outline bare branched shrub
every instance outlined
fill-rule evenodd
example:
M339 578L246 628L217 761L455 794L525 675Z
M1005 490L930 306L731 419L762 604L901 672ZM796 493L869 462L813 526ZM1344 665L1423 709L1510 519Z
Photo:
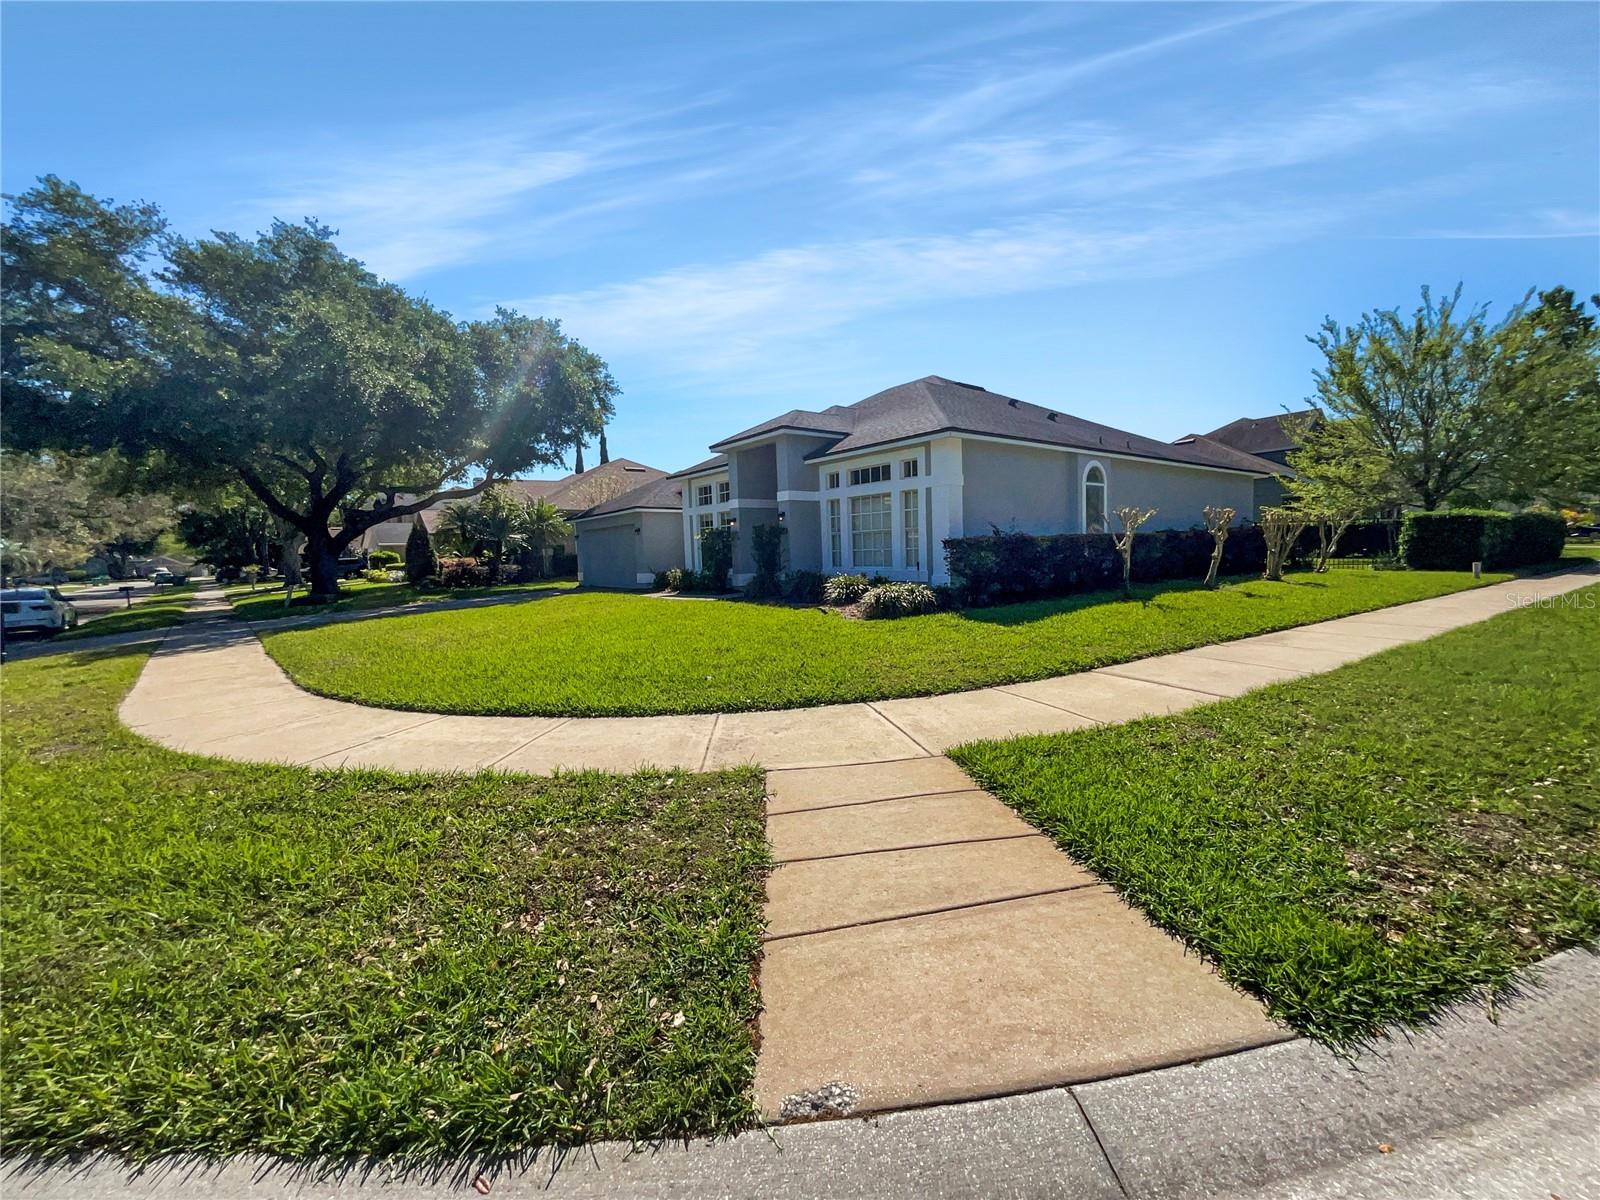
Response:
M1258 520L1263 533L1266 546L1266 562L1264 578L1268 580L1281 580L1283 565L1287 561L1300 534L1306 527L1307 521L1305 516L1295 511L1281 508L1262 508Z
M1122 526L1122 532L1115 536L1115 545L1122 559L1123 569L1123 590L1126 595L1131 592L1131 566L1134 537L1139 527L1153 517L1158 510L1154 508L1144 510L1134 506L1124 506L1115 510L1115 514Z
M1214 543L1204 584L1208 588L1215 587L1224 551L1224 546L1233 521L1237 514L1236 508L1224 506L1206 506L1203 511L1206 531L1211 534Z
M1314 570L1318 573L1326 573L1329 561L1336 551L1339 540L1350 526L1361 514L1361 508L1350 507L1334 509L1320 509L1312 514L1312 520L1317 529L1319 541L1318 555Z

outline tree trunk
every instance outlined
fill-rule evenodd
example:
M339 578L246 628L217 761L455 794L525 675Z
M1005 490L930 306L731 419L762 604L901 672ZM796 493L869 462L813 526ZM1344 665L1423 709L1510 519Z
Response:
M339 590L338 550L326 533L314 532L306 536L305 554L310 576L310 589L309 600L313 603L329 602L337 597Z

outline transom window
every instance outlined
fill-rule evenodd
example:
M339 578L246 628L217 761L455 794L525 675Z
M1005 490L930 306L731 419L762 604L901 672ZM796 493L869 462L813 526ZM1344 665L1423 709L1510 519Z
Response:
M722 481L717 484L718 503L726 503L730 500L731 492L731 485L729 481Z
M902 478L913 478L919 476L919 461L916 459L909 459L903 461L901 465L901 474Z
M853 567L857 569L872 567L883 568L890 566L892 538L892 519L891 494L878 494L852 497L850 501L850 525Z
M907 490L902 493L902 519L904 550L904 565L907 570L920 570L920 543L919 532L920 492L916 490Z
M1085 472L1083 479L1083 500L1084 532L1089 533L1107 533L1109 528L1107 518L1107 490L1104 469L1097 463L1092 463Z
M851 486L888 481L891 477L891 469L889 464L885 463L867 467L850 469L849 478Z
M711 505L712 501L713 492L711 483L698 485L696 489L696 506L703 507Z

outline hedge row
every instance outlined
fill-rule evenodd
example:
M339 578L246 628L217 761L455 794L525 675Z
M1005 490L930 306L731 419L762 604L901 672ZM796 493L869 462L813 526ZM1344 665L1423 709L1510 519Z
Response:
M1037 536L1016 532L997 531L990 535L945 540L944 549L955 589L964 605L983 605L1119 587L1122 579L1121 559L1112 536L1105 534L1066 534ZM1205 577L1213 547L1213 537L1203 530L1159 530L1135 536L1131 577L1136 581ZM1265 563L1265 542L1258 527L1235 528L1226 541L1220 574L1260 573Z
M1406 514L1401 528L1400 554L1411 569L1468 570L1475 561L1492 570L1528 566L1552 561L1562 556L1566 535L1565 521L1559 514L1548 512L1509 514L1494 511L1460 509Z

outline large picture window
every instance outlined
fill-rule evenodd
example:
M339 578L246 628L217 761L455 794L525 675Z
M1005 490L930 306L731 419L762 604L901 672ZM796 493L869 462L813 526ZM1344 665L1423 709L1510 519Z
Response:
M1084 533L1105 533L1109 531L1107 516L1107 490L1105 472L1098 463L1090 463L1083 476L1083 505Z
M828 501L828 522L830 545L830 564L833 569L837 570L843 567L840 503L836 498Z
M902 493L902 520L904 551L904 565L906 569L920 571L920 539L919 532L920 492L916 490L907 490Z
M850 501L850 529L853 567L858 571L867 568L887 568L890 564L892 537L892 519L891 494L881 494L853 497Z

